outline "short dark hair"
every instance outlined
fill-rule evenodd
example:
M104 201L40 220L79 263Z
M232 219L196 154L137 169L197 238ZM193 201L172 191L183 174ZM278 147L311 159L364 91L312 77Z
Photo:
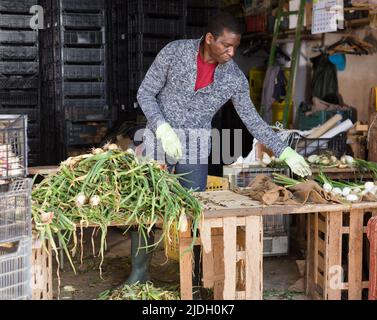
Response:
M227 12L221 12L210 18L210 21L206 29L205 35L208 33L210 33L216 37L222 36L224 29L226 29L231 32L237 34L242 34L242 28L238 20L231 14Z

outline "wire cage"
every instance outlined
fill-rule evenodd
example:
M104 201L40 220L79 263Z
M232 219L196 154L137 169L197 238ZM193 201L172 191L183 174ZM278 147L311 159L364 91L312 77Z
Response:
M24 237L17 241L5 243L0 243L0 300L31 300L31 253L32 255L31 237Z
M347 135L345 131L331 138L322 138L308 139L297 133L294 134L291 141L290 146L294 149L300 154L305 157L316 154L318 155L327 152L333 153L335 157L340 157L346 153L347 141Z
M14 241L25 236L31 236L31 189L32 183L31 179L23 179L19 180L16 180L9 185L9 190L5 192L0 193L0 243L5 242Z
M27 176L27 115L0 115L0 184L4 184L8 180Z
M223 171L223 176L228 178L230 183L231 187L236 187L245 188L255 179L257 175L263 174L267 176L272 177L274 173L279 174L285 175L289 176L290 172L288 168L269 168L249 166L238 167L230 166L224 166ZM288 225L287 216L278 216L263 217L264 221L264 234L269 235L286 234L288 231Z

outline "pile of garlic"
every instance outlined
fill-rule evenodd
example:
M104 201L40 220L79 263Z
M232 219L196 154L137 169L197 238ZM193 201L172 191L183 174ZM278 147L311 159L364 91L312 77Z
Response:
M16 156L12 150L12 146L3 144L1 145L0 146L0 177L8 178L9 177L22 176L24 173L24 169L21 162L20 157Z

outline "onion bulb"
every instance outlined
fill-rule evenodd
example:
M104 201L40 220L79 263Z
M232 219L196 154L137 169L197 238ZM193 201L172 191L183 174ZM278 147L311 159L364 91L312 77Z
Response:
M84 195L86 194L81 193L76 197L75 202L77 207L81 207L85 205L86 204L88 200L86 196Z
M54 215L54 213L52 212L43 212L41 215L41 222L45 224L50 224L52 222Z
M351 191L351 188L347 187L344 187L342 193L343 196L346 197L349 195L350 195Z
M359 197L357 195L353 194L350 194L346 196L346 200L351 202L355 202L359 200Z
M367 191L371 191L375 186L376 185L372 182L366 182L364 185L365 190Z
M267 165L271 164L272 161L270 157L267 153L263 153L262 162L266 165Z
M333 188L331 184L327 183L324 183L323 188L326 192L331 192Z
M188 228L188 222L187 217L184 211L182 211L182 213L180 217L179 223L180 227L180 231L182 232L186 232Z
M335 196L340 195L342 194L342 190L339 188L337 187L333 189L331 193Z
M100 197L97 195L95 195L91 197L89 201L90 205L93 207L95 207L99 205L101 201Z

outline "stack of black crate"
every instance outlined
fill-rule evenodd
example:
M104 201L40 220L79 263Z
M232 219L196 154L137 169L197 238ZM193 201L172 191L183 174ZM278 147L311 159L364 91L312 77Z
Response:
M0 0L0 114L23 114L28 116L28 166L34 166L39 164L41 155L40 115L39 80L38 31L34 30L30 24L33 20L33 16L30 13L30 8L36 4L37 0Z
M200 38L205 34L205 29L209 22L212 15L213 16L220 11L219 10L220 0L187 0L187 9L186 32L186 37L189 39L195 39Z
M128 108L134 109L137 108L137 101L136 97L137 91L147 71L154 60L157 54L165 45L174 40L185 38L186 28L186 1L178 0L128 0L127 5L128 37L127 59L128 63L128 79L124 79L120 86L128 88L128 91L122 89L120 99Z
M49 30L45 33L43 42L45 47L43 57L46 63L42 63L45 94L42 95L46 100L44 107L46 118L55 120L48 139L55 140L55 144L46 143L57 147L54 153L51 149L46 153L55 155L57 159L50 159L50 162L57 162L99 144L102 140L116 115L109 106L108 99L105 31L106 21L106 5L104 0L60 0L50 1L45 2L46 21L50 26Z

